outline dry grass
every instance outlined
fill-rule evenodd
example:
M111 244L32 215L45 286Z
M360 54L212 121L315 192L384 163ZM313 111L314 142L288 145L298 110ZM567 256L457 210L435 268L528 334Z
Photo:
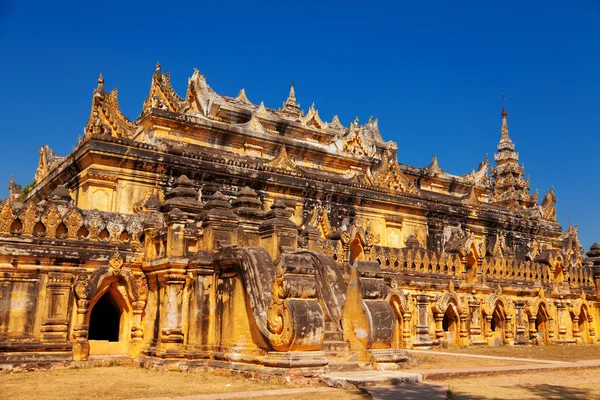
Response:
M457 400L472 400L479 399L492 400L509 399L532 400L585 399L600 399L600 369L586 369L534 372L496 376L491 376L468 379L455 379L447 381L451 394L448 399Z
M600 359L600 346L594 345L549 345L545 346L514 346L492 347L487 347L455 348L445 349L442 351L451 352L486 355L492 356L511 357L548 360L565 361L576 361L583 360Z
M409 369L419 370L434 369L457 368L468 368L487 367L502 366L525 365L535 365L535 363L529 363L524 361L504 360L491 359L473 358L457 356L452 356L418 353L412 353L418 361L418 365L411 366Z
M71 368L7 374L0 375L0 398L15 400L35 399L40 400L79 400L83 399L110 400L152 397L166 397L278 389L294 387L293 385L273 384L262 381L258 381L213 375L207 372L190 373L157 371L124 366L115 367ZM360 395L351 392L313 393L320 399L338 400L341 398L364 399ZM302 398L297 396L278 396L279 400L287 399L289 400Z

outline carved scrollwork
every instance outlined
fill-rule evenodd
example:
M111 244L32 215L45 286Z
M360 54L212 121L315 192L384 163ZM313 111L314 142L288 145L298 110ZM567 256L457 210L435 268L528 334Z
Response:
M88 300L88 293L89 277L85 272L81 272L78 276L76 281L73 286L76 297L80 300Z
M124 261L122 257L118 251L114 252L116 253L113 253L109 260L109 266L115 275L116 275L121 272L121 269L123 265Z
M366 243L368 247L378 244L380 241L380 234L375 232L372 226L372 222L368 222L367 227L365 234L366 238Z
M20 218L22 223L22 236L33 236L34 227L37 222L37 213L36 206L31 201L25 209L21 214Z
M106 226L110 236L110 242L115 244L120 242L120 235L125 230L125 226L121 217L117 214L112 216L108 222Z
M117 279L124 286L131 301L140 301L145 302L148 294L148 287L145 275L140 271L132 271L129 266L125 266L123 256L116 250L109 258L107 267L96 269L89 277L84 271L79 274L73 286L74 293L79 300L91 300L102 286L105 279L112 277Z
M136 214L131 217L127 226L127 231L131 237L130 242L134 248L141 246L140 240L140 236L144 228L142 219L140 215Z
M148 287L147 280L143 272L139 272L138 274L135 274L135 278L132 282L132 288L134 296L140 301L146 301L148 294Z
M78 239L78 232L82 225L84 221L83 216L79 210L75 208L69 211L65 219L65 223L67 228L67 239L74 240Z
M10 199L8 199L3 202L2 208L0 210L0 234L5 235L10 234L10 227L13 221L14 215L12 209L12 205Z
M51 205L48 209L43 215L41 220L44 225L46 229L46 237L51 239L56 238L56 232L58 227L62 222L61 215L56 205Z
M285 323L285 312L283 303L284 295L284 291L283 278L280 276L274 280L272 291L272 304L268 311L268 328L270 332L278 336L278 341L280 345L287 340L281 336Z
M88 214L86 219L84 220L84 224L89 233L89 240L98 240L98 236L101 231L105 228L105 223L99 211L97 210L93 210Z
M271 345L276 351L316 350L320 348L324 332L324 312L317 298L317 283L315 279L315 273L310 254L290 253L282 255L278 268L278 273L273 281L271 301L267 314L267 326Z

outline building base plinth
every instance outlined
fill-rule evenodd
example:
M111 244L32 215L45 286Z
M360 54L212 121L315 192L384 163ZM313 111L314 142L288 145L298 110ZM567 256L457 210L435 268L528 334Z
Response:
M267 356L261 361L265 366L291 368L314 367L319 367L327 365L329 362L323 351L310 351L308 352L269 352Z

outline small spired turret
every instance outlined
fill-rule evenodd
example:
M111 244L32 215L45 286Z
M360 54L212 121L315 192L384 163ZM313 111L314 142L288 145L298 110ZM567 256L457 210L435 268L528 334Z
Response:
M515 150L515 146L509 136L507 124L507 112L505 107L500 115L502 116L501 139L497 148L499 152L493 156L498 166L492 170L493 184L491 202L515 210L530 208L536 205L535 199L529 192L530 186L529 179L523 179L524 171L524 167L518 163L519 155Z
M295 85L293 81L290 87L290 91L288 97L279 111L288 116L294 118L299 118L301 115L300 108L300 104L296 103L295 89Z
M168 212L177 207L180 211L193 215L201 212L203 208L202 204L198 199L198 192L194 187L194 182L185 175L181 175L174 183L173 188L168 191L165 196L166 201L163 206L163 211Z

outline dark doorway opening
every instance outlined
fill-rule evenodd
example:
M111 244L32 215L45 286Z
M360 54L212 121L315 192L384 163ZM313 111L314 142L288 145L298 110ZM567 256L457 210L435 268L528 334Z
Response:
M449 306L444 315L442 322L442 328L445 333L446 331L448 342L451 344L458 344L458 318L454 310Z
M91 312L89 328L89 340L103 340L111 342L119 342L120 313L121 315L119 308L110 294L106 291L94 306Z
M538 339L539 337L538 344L549 344L548 325L548 316L546 311L544 307L540 306L537 314L535 323Z

